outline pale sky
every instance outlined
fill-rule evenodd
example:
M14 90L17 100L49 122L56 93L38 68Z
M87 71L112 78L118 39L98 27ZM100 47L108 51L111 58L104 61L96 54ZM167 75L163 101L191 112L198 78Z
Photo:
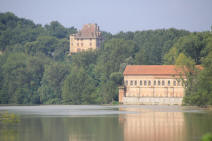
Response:
M100 27L100 29L109 32L113 33L117 33L121 31L129 31L144 30L153 29L170 28L185 29L191 31L208 31L212 25L212 0L0 0L0 13L9 11L20 17L25 18L32 20L37 24L41 24L43 25L48 24L52 21L58 21L67 28L73 26L79 29L85 24L90 23L97 23Z

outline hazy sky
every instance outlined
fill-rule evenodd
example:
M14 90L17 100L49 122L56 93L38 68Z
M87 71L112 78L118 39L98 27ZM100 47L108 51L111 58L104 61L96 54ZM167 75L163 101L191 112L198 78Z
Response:
M5 12L10 11L14 13L18 16L33 20L36 24L37 23L44 25L49 23L54 20L56 20L66 27L70 27L73 26L77 28L81 28L83 24L90 23L97 23L100 27L101 30L104 30L109 32L116 33L120 31L131 31L153 29L164 28L168 28L172 27L180 29L184 29L192 31L201 31L210 30L212 23L212 0L0 0L0 12Z

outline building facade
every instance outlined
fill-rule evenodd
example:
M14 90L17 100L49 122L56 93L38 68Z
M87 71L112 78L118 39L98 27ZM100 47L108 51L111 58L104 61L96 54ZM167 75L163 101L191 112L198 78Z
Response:
M119 87L119 102L125 104L162 104L181 105L182 103L183 98L184 94L184 88L183 86L180 78L184 77L183 75L182 77L182 72L173 65L127 65L123 74L124 76L124 86Z
M84 51L90 50L94 50L100 48L102 40L101 35L101 33L98 25L96 24L85 24L82 29L76 34L70 35L70 54L71 54Z
M134 116L131 112L131 114L119 115L119 121L122 126L123 130L123 140L126 141L180 141L184 140L186 133L186 124L185 120L184 113L175 111L176 110L172 109L174 111L170 112L165 112L163 111L163 107L160 107L161 109L157 111L152 110L147 108L148 109L142 108L130 107L128 108L123 108L124 112L125 111L132 112L137 112Z

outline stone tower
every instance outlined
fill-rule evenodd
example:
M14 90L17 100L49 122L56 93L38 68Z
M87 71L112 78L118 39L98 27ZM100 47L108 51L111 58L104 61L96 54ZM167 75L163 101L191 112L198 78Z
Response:
M81 30L76 34L74 34L70 35L70 54L71 54L84 51L90 50L94 50L100 48L102 40L101 35L101 31L100 33L99 26L96 24L85 24Z

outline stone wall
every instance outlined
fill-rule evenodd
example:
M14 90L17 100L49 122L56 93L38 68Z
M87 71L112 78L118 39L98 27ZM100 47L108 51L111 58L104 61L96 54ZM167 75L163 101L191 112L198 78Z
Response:
M123 97L122 99L122 103L125 104L148 104L152 105L154 104L158 105L156 104L161 105L181 105L182 103L183 98L174 98L176 97L169 98L165 97L167 98L153 97Z
M70 36L70 54L73 53L81 52L83 51L92 50L90 49L94 50L98 48L100 48L101 40L99 38L83 39L77 39L73 36Z

